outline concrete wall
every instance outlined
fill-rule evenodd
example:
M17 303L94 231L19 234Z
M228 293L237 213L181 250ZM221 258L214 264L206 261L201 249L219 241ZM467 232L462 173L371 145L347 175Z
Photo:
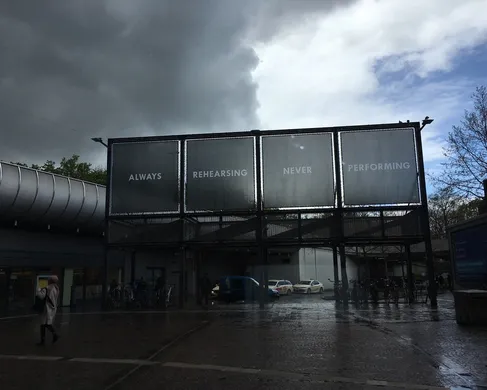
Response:
M51 267L55 266L68 267L98 266L103 265L104 257L103 237L98 238L55 234L47 232L35 232L25 231L17 229L0 228L0 266L37 267Z
M413 274L415 275L416 279L421 278L423 273L426 274L427 270L426 265L420 264L413 264L412 267ZM392 276L398 277L402 277L403 275L402 268L400 264L395 264L393 268L393 274ZM407 277L407 266L408 265L404 264L404 276Z
M292 283L296 283L299 278L299 252L297 251L289 255L281 256L270 256L269 261L269 267L268 269L269 279L275 279L279 280L282 279L291 281Z
M325 289L333 289L333 283L328 280L334 280L333 257L333 253L332 249L324 248L302 248L299 252L299 279L304 280L315 279L323 283ZM347 264L347 275L349 280L358 278L358 266L352 259L347 257L346 266ZM339 268L340 270L340 259L338 263ZM339 270L340 280L342 279Z

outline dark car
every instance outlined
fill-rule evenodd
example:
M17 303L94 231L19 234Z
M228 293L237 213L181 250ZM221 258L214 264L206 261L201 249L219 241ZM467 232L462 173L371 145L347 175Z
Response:
M255 279L245 276L226 276L221 278L219 282L218 299L228 302L243 301L253 301L258 299L260 285ZM279 298L279 291L268 287L268 296L272 298Z

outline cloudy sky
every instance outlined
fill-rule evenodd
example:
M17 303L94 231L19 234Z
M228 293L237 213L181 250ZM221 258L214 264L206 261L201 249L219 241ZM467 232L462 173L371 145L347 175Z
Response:
M98 0L70 1L46 0L42 1L4 1L0 3L0 112L1 124L0 159L33 163L78 154L87 160L102 164L105 150L89 138L193 132L229 131L341 125L421 120L426 114L436 119L425 131L425 156L429 170L435 170L442 157L442 140L453 124L458 122L476 86L487 82L487 0L144 0Z

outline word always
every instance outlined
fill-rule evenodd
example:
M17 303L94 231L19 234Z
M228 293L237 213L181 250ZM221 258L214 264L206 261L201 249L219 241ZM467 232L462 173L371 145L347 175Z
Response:
M129 182L132 181L144 181L161 180L162 178L162 173L137 173L135 174L130 174L129 177Z

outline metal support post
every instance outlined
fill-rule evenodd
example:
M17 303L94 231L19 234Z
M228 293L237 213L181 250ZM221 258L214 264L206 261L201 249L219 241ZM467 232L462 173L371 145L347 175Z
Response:
M186 254L186 249L184 246L181 250L180 268L179 281L179 308L183 308L184 307L185 297L185 284Z
M260 132L257 130L251 131L255 137L256 164L255 168L256 176L256 206L257 224L256 233L257 253L259 269L259 282L260 286L259 291L259 305L262 310L265 306L265 303L267 299L267 291L265 287L268 282L266 281L267 273L267 249L265 241L266 233L266 223L263 213L262 190L261 147L261 141Z
M415 299L414 291L414 287L415 287L413 278L412 261L411 256L410 245L406 243L405 248L405 252L407 264L407 273L408 293L408 297L409 303L414 303Z
M338 257L338 250L337 246L333 246L333 261L334 281L334 297L336 301L339 301L340 297L340 292L337 288L339 281Z
M424 163L422 147L421 132L422 131L417 127L415 132L416 138L416 147L418 160L419 178L421 201L421 216L420 214L421 221L422 233L424 238L426 259L429 287L428 292L432 308L437 308L438 305L437 300L437 295L435 278L434 261L429 220L429 215L427 198L426 183L424 168Z
M102 300L101 304L102 310L106 308L107 301L108 287L108 278L109 256L109 250L108 245L105 245L104 252L104 263L102 275L103 275L102 286Z
M342 291L342 299L344 304L348 304L348 278L346 266L346 262L345 247L344 245L340 245L339 252L340 250L340 261L341 269Z
M136 274L135 276L136 266L136 253L137 252L133 251L131 253L131 264L130 279L131 285L134 286L135 282Z

